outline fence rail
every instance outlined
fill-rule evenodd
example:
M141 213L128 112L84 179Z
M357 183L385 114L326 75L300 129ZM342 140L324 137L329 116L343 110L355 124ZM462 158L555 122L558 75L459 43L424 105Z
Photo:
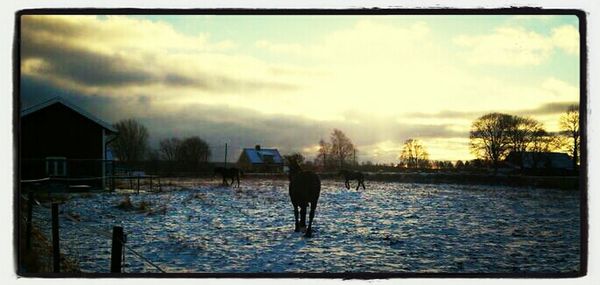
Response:
M32 250L32 246L33 210L36 207L46 210L50 210L51 215L52 251L52 268L54 273L60 272L60 254L65 254L64 250L61 252L61 246L68 250L69 253L80 252L79 249L72 248L71 245L60 241L60 218L66 219L79 225L80 229L88 231L94 234L111 240L112 245L111 249L110 272L115 273L124 273L125 264L124 262L126 254L129 253L143 262L151 266L161 273L166 273L162 268L139 252L135 250L127 243L127 239L122 227L115 226L112 233L98 228L83 225L82 221L67 213L61 212L59 210L60 203L53 200L43 203L36 199L34 192L30 191L25 195L19 195L21 208L20 215L25 211L25 219L19 219L19 223L25 223L25 250L30 254ZM20 181L23 183L36 183L54 180L49 176L48 178L27 180ZM22 208L26 205L25 209Z
M27 188L40 188L47 191L58 190L78 190L93 189L93 182L104 180L109 182L108 189L111 191L116 191L118 182L125 187L128 186L128 189L135 189L137 194L145 183L149 186L150 191L153 191L155 186L157 187L158 191L162 191L161 177L156 175L112 175L114 176L90 177L61 177L51 176L40 178L20 180L20 183Z

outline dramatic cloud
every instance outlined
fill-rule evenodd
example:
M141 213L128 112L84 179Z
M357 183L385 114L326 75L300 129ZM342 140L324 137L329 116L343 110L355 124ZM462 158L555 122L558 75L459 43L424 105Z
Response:
M129 87L151 90L159 86L168 86L172 89L189 88L210 93L253 92L269 89L281 91L292 90L296 88L293 84L279 80L270 72L271 66L253 58L240 55L228 55L221 53L233 45L229 42L210 43L207 35L192 37L180 34L167 24L145 20L130 19L120 16L109 16L104 19L92 16L24 16L22 23L22 39L21 43L22 71L24 75L48 79L58 85L87 93L92 92L117 93L121 95L131 94Z
M530 115L541 115L558 114L562 114L566 112L570 106L574 106L573 105L577 106L580 104L577 102L561 102L559 103L548 103L534 109L517 111L517 113L521 114Z
M23 16L21 40L22 102L24 106L59 95L111 122L126 118L136 118L149 127L153 146L164 137L197 135L206 139L218 154L227 142L232 152L258 144L279 148L284 152L301 151L309 157L314 155L319 138L327 139L333 128L342 129L359 148L359 159L383 162L395 162L403 141L409 138L420 138L427 146L434 159L468 159L468 133L472 120L484 113L495 111L533 116L555 129L560 108L578 101L579 87L558 69L550 69L546 64L557 58L576 63L578 59L578 30L572 25L561 24L549 27L545 33L518 26L490 27L488 35L464 29L450 31L423 16L410 21L394 17L347 17L342 25L330 25L329 18L307 19L306 25L320 22L307 36L288 32L286 23L264 18L271 25L252 35L222 26L212 30L202 25L184 33L180 26L153 17L101 16ZM488 65L514 68L511 72L488 69ZM230 25L244 17L229 17Z

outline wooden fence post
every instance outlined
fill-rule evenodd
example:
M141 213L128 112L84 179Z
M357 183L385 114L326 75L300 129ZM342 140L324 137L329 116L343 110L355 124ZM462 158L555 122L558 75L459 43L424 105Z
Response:
M123 228L116 225L113 229L112 245L111 256L111 273L121 273L121 259L122 255L123 239L124 235L123 232Z
M114 192L116 187L115 184L115 165L113 161L111 161L111 189L110 187L111 192Z
M57 273L60 272L60 259L59 236L59 230L58 207L58 203L53 203L52 206L52 241L53 247L52 245L53 255L53 272Z
M26 235L26 249L29 250L31 249L31 245L32 225L32 214L33 202L34 196L32 191L30 191L29 193L28 191L27 210L27 214Z

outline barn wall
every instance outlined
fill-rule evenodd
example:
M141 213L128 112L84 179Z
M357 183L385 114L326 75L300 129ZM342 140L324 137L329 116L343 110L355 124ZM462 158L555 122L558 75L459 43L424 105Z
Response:
M67 176L101 176L103 151L102 127L71 109L61 104L55 104L21 118L21 147L20 152L23 169L23 179L45 177L45 158L54 156L59 157L66 157L69 161L67 167Z

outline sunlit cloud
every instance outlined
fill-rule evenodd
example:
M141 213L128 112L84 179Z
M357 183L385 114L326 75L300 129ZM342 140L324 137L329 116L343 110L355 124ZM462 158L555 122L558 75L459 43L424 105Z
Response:
M134 116L149 126L153 143L164 137L198 135L217 145L228 142L238 148L259 144L279 148L284 152L299 151L310 157L315 155L318 139L327 139L333 127L342 129L358 147L360 160L392 162L397 159L403 140L416 137L429 146L432 159L468 159L468 131L472 120L486 112L496 111L534 116L555 130L560 109L579 100L579 87L558 74L544 73L522 80L513 80L494 70L476 69L482 66L541 69L556 57L577 61L579 48L578 31L574 25L549 26L545 34L522 26L503 25L491 28L487 35L462 29L448 34L425 17L412 21L392 22L393 17L358 17L342 27L322 27L310 40L298 41L294 35L271 37L266 31L245 43L234 36L226 38L200 27L196 33L184 33L173 24L148 17L106 16L24 16L22 24L21 60L22 81L40 87L23 95L24 100L35 101L44 90L49 93L66 95L106 117L110 122Z
M574 26L570 25L565 25L560 27L553 29L552 34L552 40L555 46L559 47L565 51L570 54L579 54L579 32Z
M499 27L492 34L478 35L461 35L454 38L453 43L468 50L464 55L469 62L475 64L490 64L504 66L519 66L538 65L546 61L550 58L557 48L565 51L570 54L577 54L579 49L579 33L577 29L570 25L566 25L553 29L551 35L547 36L518 26Z

